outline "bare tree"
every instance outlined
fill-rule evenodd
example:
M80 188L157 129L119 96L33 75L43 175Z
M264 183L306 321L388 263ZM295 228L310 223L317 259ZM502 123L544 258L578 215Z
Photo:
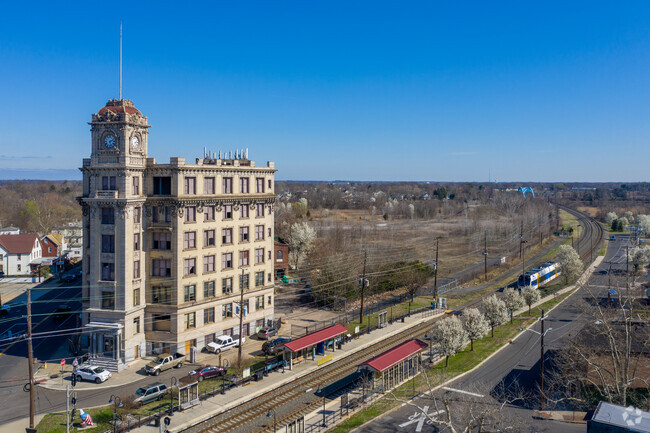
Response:
M512 288L506 288L503 293L502 299L509 313L511 323L513 323L514 312L520 308L524 305L524 300L519 292Z
M561 271L564 276L567 283L580 275L584 266L578 254L573 247L566 245L561 245L558 250L558 253L556 257L557 262L560 264Z
M454 355L462 349L466 341L466 336L465 331L461 322L457 317L453 316L436 323L431 332L431 338L437 342L440 353L446 357L446 368L448 365L449 357Z
M507 321L508 317L507 309L505 303L496 297L496 295L493 295L486 298L483 302L483 309L486 319L490 325L491 329L491 336L494 337L494 328L504 322Z
M524 300L529 309L529 316L531 313L531 306L540 300L541 296L538 290L532 287L527 287L522 289L521 293Z
M462 321L465 332L470 341L471 351L473 351L473 341L482 338L489 330L489 324L482 313L477 308L470 308L465 310Z

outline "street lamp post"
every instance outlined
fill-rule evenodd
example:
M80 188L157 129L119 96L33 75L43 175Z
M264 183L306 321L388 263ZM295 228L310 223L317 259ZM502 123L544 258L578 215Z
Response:
M276 418L276 413L275 409L270 408L266 415L268 419L269 418L272 416L273 416L273 420L274 424L273 433L275 433L277 429Z
M544 327L544 322L545 318L543 309L539 309L541 310L541 316L540 320L541 324L541 332L536 331L530 328L519 328L520 331L530 331L540 335L540 388L539 405L539 409L542 410L544 401L543 395L544 391L544 338L547 333L553 329L549 327L545 332Z
M322 394L323 402L323 411L322 409L323 416L322 427L326 427L327 426L325 416L325 412L326 408L325 407L326 401L324 393L324 388L323 384L321 384L318 386L317 393L318 393Z
M173 417L173 403L174 405L173 398L173 388L174 386L178 386L178 381L177 379L174 375L171 379L170 396L170 404L169 415Z
M116 396L112 394L109 399L109 404L112 403L114 404L113 423L113 429L114 433L118 433L117 420L117 408L119 407L123 407L120 396Z

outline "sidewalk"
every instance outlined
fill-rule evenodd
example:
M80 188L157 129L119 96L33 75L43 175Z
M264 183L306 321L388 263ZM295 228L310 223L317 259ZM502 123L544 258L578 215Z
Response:
M237 387L227 391L225 395L218 395L203 401L195 407L174 414L168 430L172 433L182 431L220 413L228 410L280 386L297 379L320 368L315 361L306 361L296 366L292 372L286 369L284 373L280 371L273 372L261 382L254 382L249 385ZM422 318L422 312L407 318L404 323L394 322L386 328L362 335L351 343L345 344L343 348L333 353L333 360L337 361L368 346L411 327L418 323L442 316L442 312L436 315ZM160 428L147 425L131 431L150 433L158 433ZM305 418L322 417L322 408ZM338 408L339 401L335 400L330 402L330 406Z

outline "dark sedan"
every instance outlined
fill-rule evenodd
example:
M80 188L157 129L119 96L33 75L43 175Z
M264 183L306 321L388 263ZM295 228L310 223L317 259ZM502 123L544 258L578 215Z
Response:
M200 369L189 372L189 375L195 378L199 381L201 381L204 379L222 376L226 374L227 369L226 367L210 366L205 366Z
M280 337L266 342L262 346L262 351L269 355L276 355L280 351L282 346L291 340L287 338Z

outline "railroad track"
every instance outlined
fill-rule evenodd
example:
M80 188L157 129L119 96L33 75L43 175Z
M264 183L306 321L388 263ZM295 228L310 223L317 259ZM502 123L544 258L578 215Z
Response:
M267 415L271 409L275 411L278 425L284 425L320 408L327 397L319 397L308 390L332 383L349 375L357 365L373 355L380 353L406 340L423 336L430 328L435 317L423 321L411 328L369 346L286 384L280 386L272 391L256 397L225 412L216 415L184 431L188 433L243 433L272 431L273 425ZM603 229L601 225L583 213L561 205L557 206L577 217L584 229L583 234L575 246L583 260L594 253L603 237ZM484 296L464 305L459 309L464 309L474 307L481 303Z

